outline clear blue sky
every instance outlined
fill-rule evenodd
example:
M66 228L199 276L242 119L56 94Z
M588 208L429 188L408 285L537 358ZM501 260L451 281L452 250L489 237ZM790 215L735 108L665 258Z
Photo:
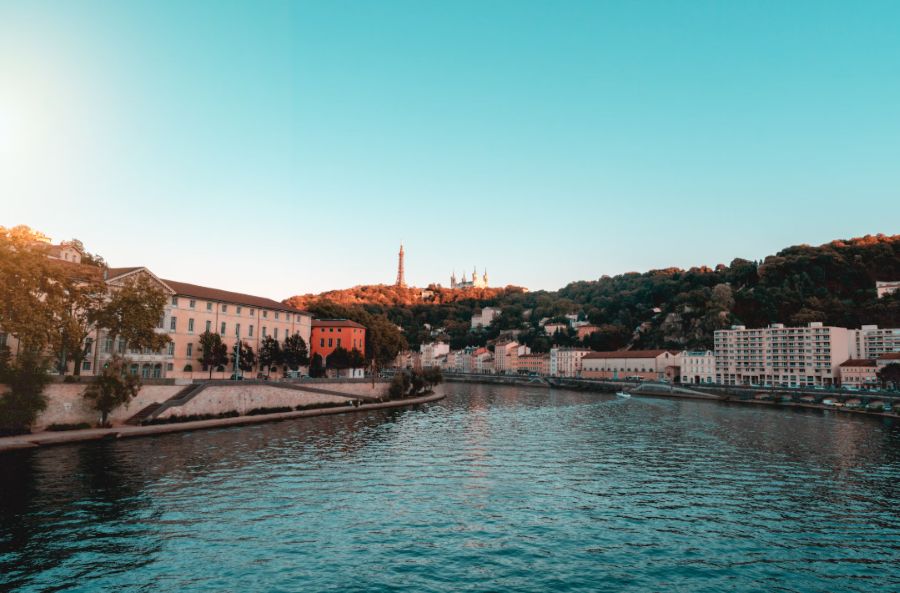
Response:
M754 260L788 245L900 230L900 2L583 2L88 2L13 2L0 0L0 225L28 224L58 239L77 237L116 265L145 265L164 277L275 297L394 280L398 243L407 245L407 280L416 285L446 281L450 271L488 266L492 283L554 289L574 280L659 267L726 263L736 256Z

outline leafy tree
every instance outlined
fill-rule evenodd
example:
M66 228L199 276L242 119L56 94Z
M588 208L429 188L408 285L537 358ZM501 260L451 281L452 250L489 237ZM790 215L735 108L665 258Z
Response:
M896 363L892 363L883 367L878 371L877 375L883 387L887 388L890 384L895 388L900 387L900 364Z
M84 394L85 399L92 400L94 408L101 413L101 425L107 425L107 419L110 412L119 406L126 404L137 395L141 387L140 377L135 374L128 373L128 359L116 354L111 357L93 383L89 385Z
M29 431L40 412L47 408L47 400L43 392L49 380L47 360L38 352L31 350L20 351L16 360L7 366L4 379L9 390L0 396L0 434L16 434Z
M305 366L309 364L309 358L307 344L299 333L295 333L285 338L282 349L282 362L288 366L292 370L296 371L301 366Z
M217 333L207 331L199 336L199 344L201 356L198 360L202 365L203 370L209 370L209 377L211 380L213 370L227 363L228 357L227 347L222 341L221 336Z
M350 368L350 352L344 348L339 346L332 351L327 357L326 362L327 368L340 370Z
M263 340L260 346L259 357L259 363L261 368L266 367L267 375L271 372L271 368L282 363L283 359L283 354L281 350L279 342L270 336L266 336Z
M310 377L315 378L319 378L325 376L325 368L324 363L322 358L320 354L315 354L312 358L310 363L309 372Z
M397 399L404 397L410 389L411 383L409 374L402 370L394 375L389 386L388 391L390 398Z
M248 372L252 371L256 362L256 356L251 346L241 341L233 346L231 354L231 364L236 366L238 362L240 366L241 371ZM240 354L239 361L237 359L238 349L238 344L240 344ZM237 375L237 368L235 368L235 372Z
M424 369L422 374L428 388L430 389L443 382L443 375L441 369L438 367L430 367L425 369Z
M165 293L146 276L141 275L126 281L123 286L113 288L105 305L93 317L93 321L101 328L105 329L110 339L122 338L127 348L142 350L158 351L171 341L168 335L156 331L163 316L167 297Z

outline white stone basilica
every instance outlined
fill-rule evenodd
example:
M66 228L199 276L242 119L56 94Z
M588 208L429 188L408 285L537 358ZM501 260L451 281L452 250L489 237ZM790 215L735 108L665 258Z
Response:
M454 271L451 275L450 282L450 288L453 289L476 288L484 288L488 287L488 275L486 269L483 275L479 277L475 268L473 271L470 280L464 272L461 279L458 281Z

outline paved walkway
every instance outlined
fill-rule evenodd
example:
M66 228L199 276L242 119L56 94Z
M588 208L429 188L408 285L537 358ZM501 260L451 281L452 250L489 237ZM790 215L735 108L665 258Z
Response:
M441 400L446 396L441 391L427 396L379 403L363 404L356 407L351 405L253 416L247 416L145 426L123 426L100 429L91 429L56 432L44 432L8 437L0 437L0 452L14 450L98 440L149 436L169 433L244 425L299 418L409 406Z

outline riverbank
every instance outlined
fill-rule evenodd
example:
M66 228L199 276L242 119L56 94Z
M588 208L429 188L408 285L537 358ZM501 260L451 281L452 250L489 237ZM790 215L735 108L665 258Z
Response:
M316 409L237 417L142 426L123 426L108 428L87 429L62 432L45 432L7 437L0 437L0 452L7 451L91 441L152 436L177 432L193 431L255 424L310 417L404 407L439 401L446 396L440 391L426 396L385 402Z
M692 385L683 387L645 383L633 383L596 380L548 378L480 375L457 375L447 374L444 379L449 382L473 383L567 389L607 393L626 391L635 397L661 397L692 400L714 401L731 404L766 406L784 408L805 409L846 413L872 417L900 419L900 413L871 410L841 406L827 405L817 402L769 400L756 399L752 397L743 397L734 393L717 392L715 387L699 386ZM856 399L862 397L873 400L886 399L895 399L890 396L882 396L839 393L828 395L833 398ZM805 391L794 394L785 392L783 395L797 396L808 395Z

